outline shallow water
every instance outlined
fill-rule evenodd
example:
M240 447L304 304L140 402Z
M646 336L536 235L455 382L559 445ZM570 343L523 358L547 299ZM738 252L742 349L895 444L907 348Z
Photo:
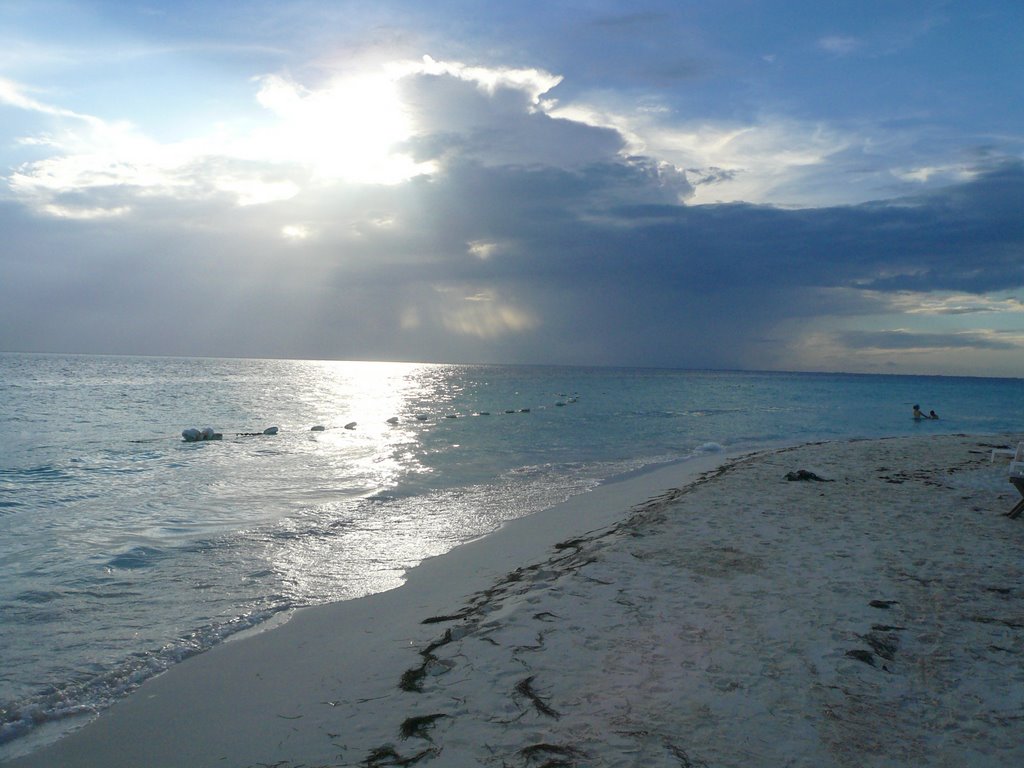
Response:
M0 759L41 724L97 711L169 665L292 608L364 595L398 586L404 569L513 519L543 509L613 477L709 450L741 450L775 442L949 432L996 433L1024 431L1021 380L954 378L259 360L143 358L1 354L0 364L0 543ZM223 434L220 441L184 443L181 430L208 426ZM913 422L909 413L914 402L943 415L939 422ZM245 436L273 425L279 434Z

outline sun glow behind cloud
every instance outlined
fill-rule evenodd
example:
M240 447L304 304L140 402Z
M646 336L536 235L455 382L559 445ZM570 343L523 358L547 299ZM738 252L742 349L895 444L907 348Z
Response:
M502 88L523 92L534 111L551 106L540 98L562 79L538 69L489 68L435 60L427 55L420 60L392 61L378 68L336 76L315 87L274 73L256 77L255 103L263 109L264 119L247 128L217 123L198 135L166 143L149 136L141 126L86 114L35 99L24 85L0 78L0 103L52 119L54 130L20 138L22 145L46 148L48 156L21 164L8 178L11 190L41 211L54 216L84 218L122 215L131 211L132 196L201 199L228 194L240 207L289 200L302 192L304 186L336 183L392 185L438 171L435 161L417 162L403 148L418 130L399 90L403 79L422 75L445 76L469 82L490 96ZM116 190L103 205L75 205L62 201L82 191Z
M9 188L40 211L58 217L83 219L124 215L132 210L131 197L162 197L197 200L227 194L241 207L293 199L306 183L395 184L435 170L433 163L417 163L401 150L401 144L412 136L414 126L398 94L397 79L413 70L392 68L392 72L373 71L341 77L313 90L277 75L259 77L255 100L265 111L268 120L248 130L212 124L204 134L164 143L148 135L141 127L126 121L112 121L50 104L29 96L26 87L7 79L0 79L0 103L46 117L54 123L50 131L20 138L20 144L45 150L45 157L20 164L8 177ZM74 204L66 201L83 192L107 195L102 204Z
M249 140L248 153L252 156L284 162L298 162L309 167L316 178L375 184L394 184L433 170L432 164L416 162L398 147L412 135L413 125L398 95L395 79L383 72L342 77L317 90L310 90L300 84L275 75L260 77L259 103L279 118L274 125L260 130Z

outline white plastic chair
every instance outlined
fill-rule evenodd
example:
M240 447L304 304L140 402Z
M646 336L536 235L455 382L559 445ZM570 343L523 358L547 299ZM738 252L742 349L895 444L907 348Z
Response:
M990 461L993 464L998 456L1004 456L1012 458L1016 454L1013 448L993 448L991 452Z
M1019 477L1024 476L1024 441L1019 443L1014 456L1009 467L1009 475L1012 477Z

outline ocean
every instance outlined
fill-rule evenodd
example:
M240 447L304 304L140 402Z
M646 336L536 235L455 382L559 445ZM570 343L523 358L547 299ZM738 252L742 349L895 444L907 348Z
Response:
M0 761L82 723L162 670L245 631L267 626L297 608L358 597L399 586L406 568L523 517L622 476L704 454L820 440L944 433L995 435L1024 432L1024 380L1008 379L636 369L12 354L0 356ZM211 427L222 439L186 442L181 431ZM912 421L913 404L938 412L940 420Z

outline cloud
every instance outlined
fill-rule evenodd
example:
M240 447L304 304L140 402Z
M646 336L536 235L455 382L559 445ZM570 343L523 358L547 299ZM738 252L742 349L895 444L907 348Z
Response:
M968 294L939 295L915 293L898 293L887 300L893 309L912 315L931 315L940 316L1012 313L1024 313L1024 302L1014 297L995 298L991 296Z
M0 77L0 102L16 108L51 116L71 118L93 125L102 125L102 121L92 116L83 114L39 101L28 95L26 87L6 78Z
M840 35L831 35L820 38L817 42L817 45L820 49L832 54L840 56L847 56L857 51L863 47L864 42L856 37Z
M437 171L437 162L452 154L498 165L511 164L576 166L613 156L623 145L617 132L550 117L542 99L562 78L539 69L491 68L423 57L421 61L392 62L375 70L332 77L313 88L279 75L256 77L255 100L270 118L242 134L219 127L207 135L168 143L153 139L128 122L117 123L37 101L15 82L0 79L0 100L10 106L64 120L56 133L24 138L23 143L48 148L48 156L21 164L8 178L8 187L18 196L50 215L81 218L120 215L132 210L133 198L154 196L200 200L216 194L232 194L239 205L260 204L293 198L304 188L325 183L392 184Z
M477 258L483 260L487 260L493 258L496 254L500 253L501 248L501 244L485 240L474 240L467 244L467 252Z
M488 340L498 339L506 335L531 331L538 327L540 321L529 312L501 300L491 288L475 290L469 287L451 286L437 286L434 292L441 298L440 309L441 323L446 330L460 336L467 336Z
M48 156L20 164L6 179L10 192L43 213L62 218L91 218L121 216L130 212L141 199L156 197L200 200L223 194L232 195L240 205L291 198L297 191L296 177L287 178L280 168L251 162L230 153L225 137L164 143L148 137L128 122L112 122L16 96L21 92L10 88L4 97L11 106L69 120L62 121L57 132L24 139L23 143L48 150Z
M23 142L49 149L43 158L22 163L9 178L11 189L43 211L62 216L119 215L132 209L134 195L200 199L214 195L233 196L239 205L256 205L295 197L304 189L327 184L399 184L421 175L432 175L448 162L571 168L606 162L642 164L677 201L696 203L737 202L814 206L866 198L871 184L886 183L906 188L968 180L972 172L968 163L907 165L906 158L889 172L851 172L868 150L869 140L856 132L821 122L763 113L745 121L698 119L680 116L670 104L650 94L626 102L599 94L581 95L563 103L556 96L564 77L538 68L489 67L427 58L389 62L365 70L331 74L308 84L277 73L254 78L253 103L263 109L262 120L243 126L213 125L206 134L168 142L152 138L128 122L112 122L30 99L23 87L6 80L0 96L18 108L47 114L59 120L57 132L26 137Z
M471 66L455 61L438 61L429 56L424 56L421 63L398 64L396 70L403 74L422 74L436 77L448 76L474 84L484 92L492 96L499 90L513 91L522 93L531 105L539 106L543 95L548 93L562 81L563 77L535 68L520 68Z
M855 349L868 349L892 351L919 350L960 350L964 349L981 350L1024 350L1024 333L1011 338L1003 338L999 334L989 331L979 331L952 333L929 333L913 332L902 329L881 331L849 331L839 334L839 340L848 347Z
M855 206L792 210L746 204L680 206L648 164L616 155L579 167L480 164L470 154L449 156L442 172L404 185L309 191L259 206L238 207L229 196L204 200L137 198L131 216L90 222L66 220L56 227L6 204L3 224L18 235L0 257L1 347L16 348L35 339L41 348L386 359L607 363L726 367L805 366L853 367L879 350L944 353L1013 351L1018 337L959 328L936 329L927 324L994 311L1019 328L1024 324L1020 301L1005 294L1024 287L1020 256L1024 245L1016 204L1024 192L1024 172L1018 162L987 169L973 181L921 196ZM879 332L857 326L880 313L899 314L904 330ZM816 337L829 340L808 357Z
M0 229L12 233L0 261L0 348L382 359L668 365L696 367L874 366L884 352L955 356L1017 352L1024 311L1011 292L1024 288L1024 226L1018 204L1024 197L1024 163L988 155L922 193L855 204L784 207L764 203L806 170L839 185L834 159L856 146L856 136L816 123L764 116L751 123L681 119L654 99L643 112L626 113L578 102L558 104L559 76L538 69L471 66L428 59L360 75L328 76L313 84L275 74L252 81L266 123L241 133L230 131L171 142L158 141L130 124L91 119L37 102L15 87L4 97L13 107L56 118L59 127L35 148L44 157L23 163L7 180L13 197L0 206ZM1002 333L964 325L984 312L1000 319Z
M803 121L781 116L760 115L748 121L695 119L682 118L672 110L651 108L638 109L632 103L608 107L598 104L578 101L552 108L551 115L615 131L625 142L624 153L653 157L684 170L693 188L692 201L700 203L737 202L807 204L810 200L797 189L810 177L824 173L834 186L836 173L828 164L863 141L859 137L818 121Z
M743 366L781 355L822 322L852 324L879 311L921 318L962 316L971 296L970 311L986 309L1021 319L1020 304L1012 299L995 300L966 290L979 286L1005 291L1024 286L1024 275L1003 252L1021 247L1024 237L1003 231L1008 221L990 198L994 184L1009 204L1024 188L1021 171L1008 169L924 198L820 210L789 210L738 204L688 207L669 203L623 204L654 188L652 180L633 165L609 162L580 169L493 167L455 162L424 186L417 215L397 220L402 240L392 241L374 257L374 282L386 274L402 289L400 302L414 306L421 349L449 333L500 340L500 347L460 346L469 359L504 359L514 349L540 361L641 362ZM931 340L930 349L1009 349L1014 342L973 331L932 335L916 329L914 339ZM367 276L352 258L335 263L333 285L361 285ZM475 313L498 304L512 308L530 323L502 322ZM912 276L921 290L885 289L897 273ZM854 329L834 337L855 351L869 346L852 342L870 338ZM418 258L395 249L400 241L419 252ZM1003 247L991 249L978 244L1004 241ZM889 336L890 347L910 336ZM500 243L500 257L484 258ZM961 291L934 299L933 291ZM965 249L971 269L963 269Z
M496 76L482 81L467 77L461 69L458 76L434 73L432 68L409 76L402 80L402 93L416 127L416 136L409 141L417 160L442 162L451 156L492 166L517 165L576 167L616 156L623 146L622 138L615 130L551 116L539 103L540 89L557 80L540 78L539 86L532 72L517 79Z

